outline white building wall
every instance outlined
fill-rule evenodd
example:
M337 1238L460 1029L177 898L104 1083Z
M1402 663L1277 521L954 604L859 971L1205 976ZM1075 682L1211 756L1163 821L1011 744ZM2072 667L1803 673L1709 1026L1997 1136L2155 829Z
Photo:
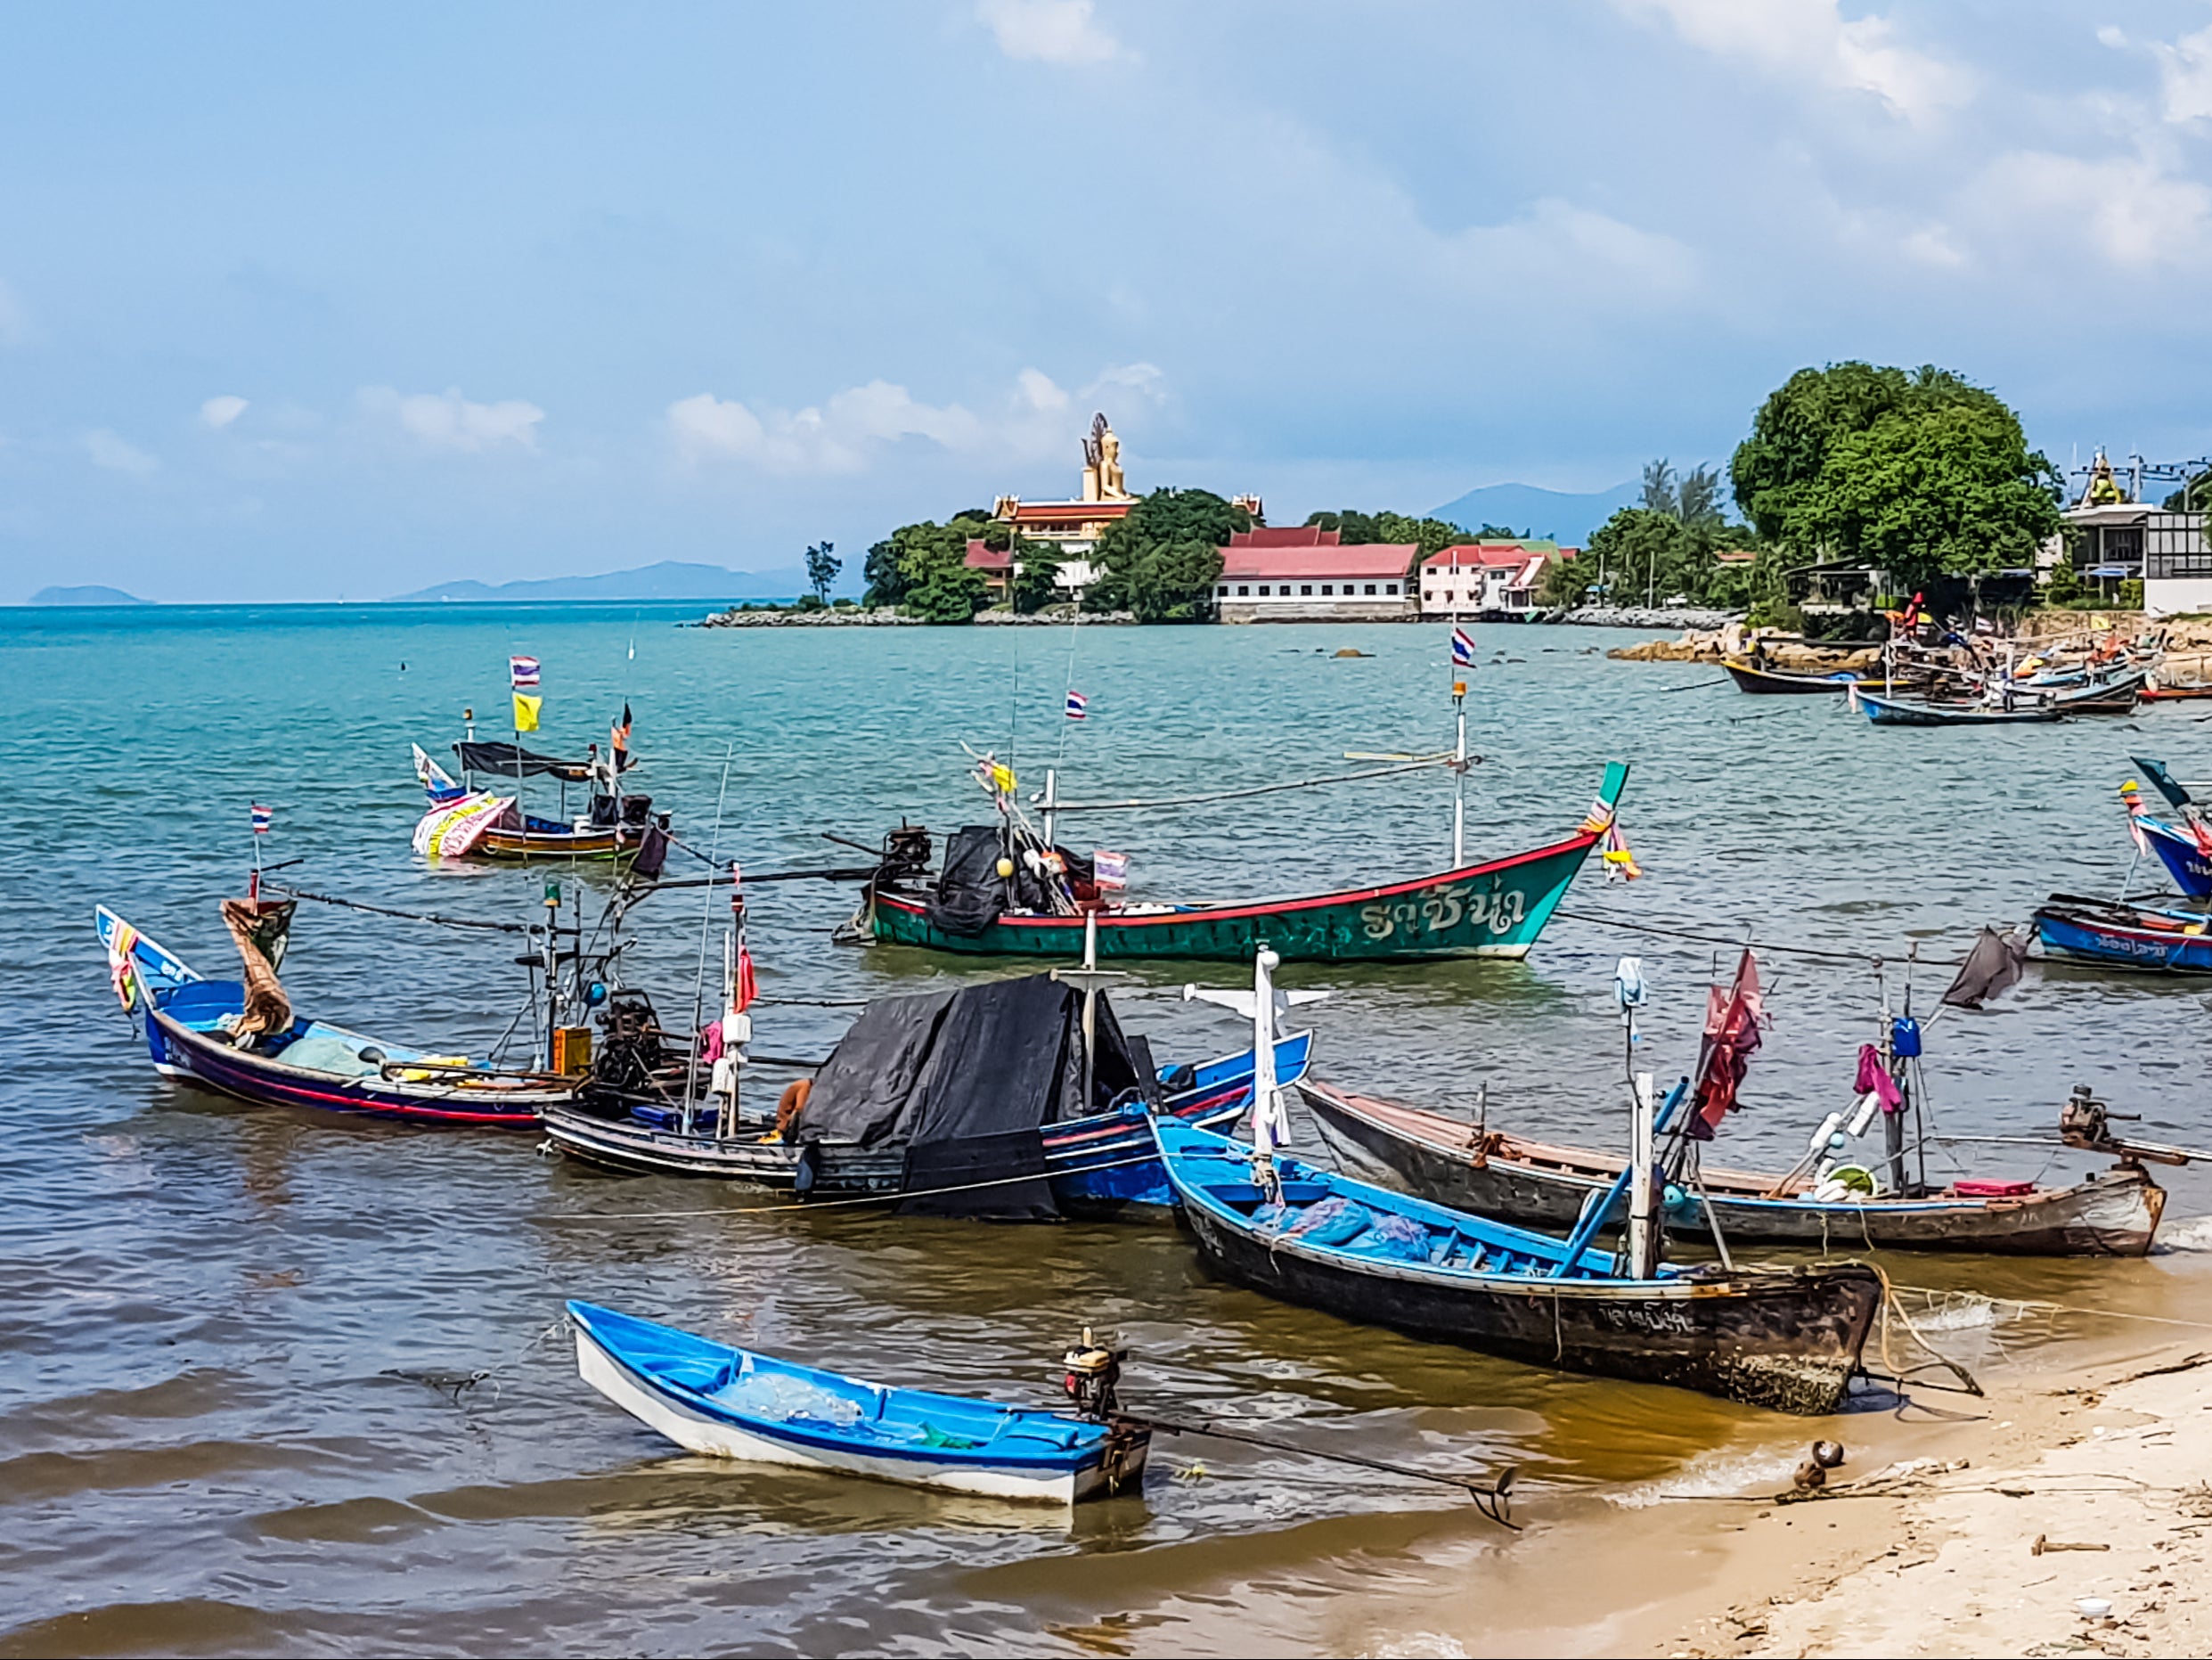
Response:
M2212 578L2190 578L2147 579L2144 583L2144 608L2149 616L2158 617L2183 613L2212 613Z

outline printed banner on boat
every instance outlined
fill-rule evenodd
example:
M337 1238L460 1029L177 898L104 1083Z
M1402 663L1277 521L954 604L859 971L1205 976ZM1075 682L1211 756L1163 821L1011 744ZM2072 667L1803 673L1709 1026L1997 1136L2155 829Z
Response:
M514 798L475 791L454 801L434 805L418 823L412 841L416 853L429 858L457 857L468 853L514 804Z

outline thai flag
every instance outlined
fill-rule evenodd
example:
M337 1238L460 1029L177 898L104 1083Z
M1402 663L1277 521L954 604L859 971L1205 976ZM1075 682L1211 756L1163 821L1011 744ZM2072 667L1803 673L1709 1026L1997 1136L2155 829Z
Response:
M1094 853L1094 884L1101 891L1122 890L1127 887L1128 858L1124 854L1097 849Z
M272 808L257 804L251 804L249 811L252 833L257 836L268 834L273 825L273 813Z
M1066 718L1073 721L1082 721L1087 718L1088 699L1085 695L1071 688L1066 693L1065 709Z
M1452 666L1457 668L1473 668L1475 661L1475 642L1470 631L1463 626L1454 626L1451 642Z
M535 658L526 656L511 656L510 659L510 681L511 687L516 690L536 689L540 683L541 664Z

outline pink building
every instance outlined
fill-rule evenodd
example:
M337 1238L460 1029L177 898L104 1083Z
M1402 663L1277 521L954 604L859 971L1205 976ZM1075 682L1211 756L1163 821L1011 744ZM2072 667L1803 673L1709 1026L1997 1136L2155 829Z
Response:
M1419 609L1424 617L1520 615L1534 610L1545 571L1554 560L1571 560L1579 551L1547 540L1523 539L1467 544L1442 550L1424 561L1420 576Z

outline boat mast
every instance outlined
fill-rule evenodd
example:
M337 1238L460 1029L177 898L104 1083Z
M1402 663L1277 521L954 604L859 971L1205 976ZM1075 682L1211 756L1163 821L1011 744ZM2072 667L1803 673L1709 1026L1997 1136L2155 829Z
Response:
M1081 1026L1082 1046L1082 1100L1078 1116L1093 1111L1092 1094L1095 1078L1095 1047L1097 1000L1099 990L1107 984L1128 977L1122 972L1098 969L1097 956L1098 931L1098 907L1096 903L1086 904L1083 960L1081 967L1073 969L1052 969L1051 976L1057 982L1081 986L1083 995Z
M1456 678L1453 683L1453 701L1456 717L1457 733L1453 764L1455 781L1453 833L1453 869L1464 867L1464 782L1467 762L1466 741L1466 721L1464 704L1467 682Z

